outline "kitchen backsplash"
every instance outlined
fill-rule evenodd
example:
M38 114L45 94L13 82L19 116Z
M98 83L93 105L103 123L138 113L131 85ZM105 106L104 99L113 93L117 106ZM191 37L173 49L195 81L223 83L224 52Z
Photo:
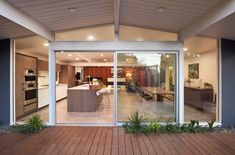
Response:
M48 71L38 71L38 85L40 86L44 85L48 85L49 83L49 75ZM57 75L56 84L60 83L59 82L59 72L57 72Z
M48 71L39 71L38 74L38 84L39 86L44 85L48 85L49 84L49 80L48 75L49 77Z

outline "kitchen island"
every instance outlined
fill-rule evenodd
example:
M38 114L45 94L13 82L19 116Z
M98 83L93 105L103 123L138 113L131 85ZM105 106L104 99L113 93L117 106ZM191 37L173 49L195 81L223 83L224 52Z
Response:
M97 96L97 91L98 91L102 88L98 86L89 86L89 84L83 84L85 85L75 86L77 87L68 88L67 93L68 97L67 98L67 111L70 112L95 112L97 108L100 104L102 100L102 94L98 94Z

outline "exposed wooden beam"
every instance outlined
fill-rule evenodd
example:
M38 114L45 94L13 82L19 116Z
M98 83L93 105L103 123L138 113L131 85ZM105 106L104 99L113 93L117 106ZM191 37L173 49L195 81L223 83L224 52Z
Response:
M50 41L52 41L54 40L54 36L53 36L52 32L51 32L46 28L40 24L34 19L28 16L21 11L16 8L5 1L4 0L0 0L0 15L10 20L23 27L24 27L29 30L37 34Z
M93 61L89 58L79 53L77 53L78 57L90 63Z
M205 15L200 18L183 29L179 34L179 40L182 41L194 35L196 35L205 29L212 25L235 12L235 0L225 0L227 1L222 1L220 4Z
M114 0L114 26L115 34L118 34L119 32L119 23L120 9L120 0Z

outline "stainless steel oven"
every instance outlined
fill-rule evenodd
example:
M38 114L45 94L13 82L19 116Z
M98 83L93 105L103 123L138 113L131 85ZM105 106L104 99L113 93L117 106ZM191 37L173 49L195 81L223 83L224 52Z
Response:
M25 74L24 78L24 82L27 83L34 83L35 82L36 84L37 80L37 75L35 70L29 69L24 71L26 72L25 73L24 76Z
M37 109L37 95L38 97L37 76L36 71L31 69L27 69L29 70L25 70L24 83L23 82L24 96L24 111L27 112L32 111Z

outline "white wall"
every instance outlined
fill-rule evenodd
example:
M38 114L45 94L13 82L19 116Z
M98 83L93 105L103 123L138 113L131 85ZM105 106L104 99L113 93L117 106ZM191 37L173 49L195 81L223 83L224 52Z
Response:
M209 52L201 54L200 53L200 57L196 57L194 58L190 57L186 57L185 60L184 68L185 70L185 79L188 78L188 64L199 63L199 79L192 79L190 80L194 83L190 84L193 86L197 86L199 85L199 81L201 78L202 82L202 83L207 82L213 85L214 91L218 96L218 59L218 55L216 50L214 50Z

